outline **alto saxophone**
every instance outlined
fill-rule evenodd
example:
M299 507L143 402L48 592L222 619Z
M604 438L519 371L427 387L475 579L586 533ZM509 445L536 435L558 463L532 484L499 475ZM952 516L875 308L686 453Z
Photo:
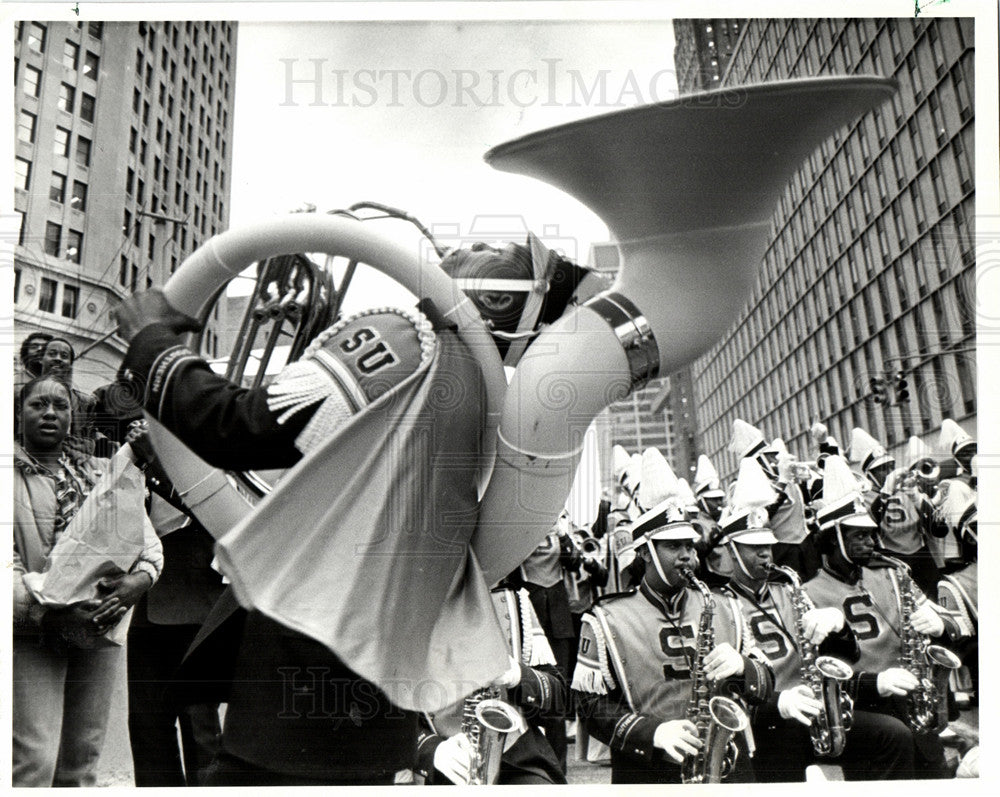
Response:
M499 774L501 759L508 733L523 729L523 719L515 707L502 699L500 687L490 686L478 690L467 697L463 704L461 730L469 740L472 748L472 761L468 785L491 785L495 783Z
M788 578L792 588L792 603L795 614L796 640L800 653L802 682L809 687L815 698L821 702L820 712L810 723L809 730L814 752L819 757L836 758L843 752L846 742L846 733L853 723L853 701L843 688L843 683L854 675L853 668L841 660L831 656L818 656L818 647L807 639L804 630L804 617L810 606L797 572L790 568L769 563L765 568L768 573L780 572Z
M919 685L909 693L907 700L907 721L914 734L940 733L948 724L947 692L950 673L961 666L961 661L953 652L942 646L931 644L929 638L912 627L912 615L916 607L916 600L909 566L900 560L876 551L872 557L882 560L895 568L899 586L901 622L901 642L900 665L913 674Z
M733 739L735 734L745 730L749 724L747 715L736 701L722 696L713 696L714 689L705 676L705 658L714 646L713 620L715 604L708 587L696 577L690 568L682 568L681 573L690 585L703 595L704 605L699 622L696 657L691 671L692 697L687 709L686 718L693 723L703 744L697 753L686 756L682 763L682 783L719 783L729 775L736 763L739 751Z

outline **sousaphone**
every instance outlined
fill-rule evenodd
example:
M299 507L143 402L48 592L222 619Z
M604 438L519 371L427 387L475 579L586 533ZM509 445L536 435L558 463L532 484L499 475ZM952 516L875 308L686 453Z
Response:
M485 159L496 168L540 178L579 199L605 221L619 246L622 266L613 287L572 310L542 332L519 363L507 387L496 349L473 305L438 266L388 240L369 225L349 218L301 213L213 237L188 259L164 288L168 300L179 310L199 318L206 299L252 262L290 253L325 252L365 263L396 279L418 297L430 299L456 326L482 370L487 387L479 522L471 545L488 585L510 572L539 544L565 503L582 450L585 430L599 411L649 380L688 364L719 340L743 307L768 244L773 210L792 175L822 141L891 97L894 81L878 77L851 76L800 80L708 92L668 102L632 108L537 132L491 149ZM154 444L177 487L211 520L204 524L217 536L249 509L233 502L231 486L161 427L151 424ZM271 500L295 485L287 478L272 493ZM273 530L287 545L289 530Z

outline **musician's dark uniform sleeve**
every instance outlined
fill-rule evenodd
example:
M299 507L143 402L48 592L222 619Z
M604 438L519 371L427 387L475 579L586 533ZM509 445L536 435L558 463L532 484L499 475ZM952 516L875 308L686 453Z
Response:
M266 388L249 389L236 386L227 379L213 372L206 362L184 344L184 336L175 334L163 325L153 324L140 331L132 341L119 374L141 398L142 406L172 430L201 457L216 467L244 470L259 468L285 468L293 464L302 456L293 443L316 409L306 408L279 425L276 414L268 409Z

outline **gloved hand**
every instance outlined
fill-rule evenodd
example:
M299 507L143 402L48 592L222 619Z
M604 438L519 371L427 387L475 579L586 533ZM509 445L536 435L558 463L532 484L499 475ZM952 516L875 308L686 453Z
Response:
M670 759L677 763L681 763L686 756L696 754L703 745L702 741L698 738L696 726L690 720L673 720L659 724L654 732L653 743L655 747L663 750Z
M945 630L944 622L940 615L936 611L932 602L927 601L912 613L911 618L913 629L919 633L934 637L940 636Z
M896 667L885 670L877 675L877 689L880 696L885 697L892 695L903 696L907 694L918 686L918 682L915 676L903 668Z
M777 459L777 468L778 480L786 484L789 484L795 481L796 474L794 466L795 458L791 453L779 453Z
M435 751L433 761L435 768L452 782L457 785L467 785L470 779L472 762L472 749L471 744L464 733L458 733L439 744Z
M722 643L711 650L705 658L705 675L711 681L720 681L734 675L742 674L744 670L744 659L729 643Z
M778 696L778 708L780 716L784 719L793 719L809 727L813 718L820 713L822 706L819 700L813 697L812 690L803 684L790 689L781 691Z
M807 611L802 617L803 629L807 640L814 645L818 645L831 633L838 632L843 629L845 621L844 612L834 607L814 608Z
M508 654L509 665L508 669L500 676L493 681L494 685L508 688L508 689L516 687L520 683L521 677L521 666L518 660Z

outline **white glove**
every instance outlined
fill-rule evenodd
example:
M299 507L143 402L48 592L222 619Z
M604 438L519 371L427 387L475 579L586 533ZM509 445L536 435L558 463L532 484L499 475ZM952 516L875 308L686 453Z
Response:
M777 460L777 471L779 481L788 484L792 483L795 479L796 475L794 465L795 457L790 453L779 453Z
M734 675L742 674L744 670L744 659L729 643L723 643L714 647L705 658L705 675L711 681L720 681Z
M654 746L663 750L670 759L677 763L681 763L686 756L696 754L702 746L702 741L698 738L696 726L690 720L673 720L659 724L654 732L653 742Z
M822 706L820 702L814 698L811 689L804 685L799 685L791 689L781 691L778 696L778 708L780 716L784 719L793 719L809 727L812 719L820 713Z
M510 655L508 656L509 664L508 669L501 675L493 681L493 685L500 686L510 689L515 687L520 683L521 677L521 666L517 659Z
M944 622L940 615L936 611L932 602L928 601L924 603L912 613L911 618L913 629L919 633L934 637L940 636L945 630Z
M458 733L439 744L435 750L433 762L435 768L453 783L459 785L467 785L471 776L472 756L472 749L471 744L464 733Z
M905 669L896 667L888 669L878 674L877 679L877 689L880 696L885 697L892 695L902 696L907 694L918 686L918 682L915 676Z
M845 619L843 612L835 607L814 608L807 611L802 617L803 629L807 640L814 645L820 644L829 634L841 631L844 627Z

